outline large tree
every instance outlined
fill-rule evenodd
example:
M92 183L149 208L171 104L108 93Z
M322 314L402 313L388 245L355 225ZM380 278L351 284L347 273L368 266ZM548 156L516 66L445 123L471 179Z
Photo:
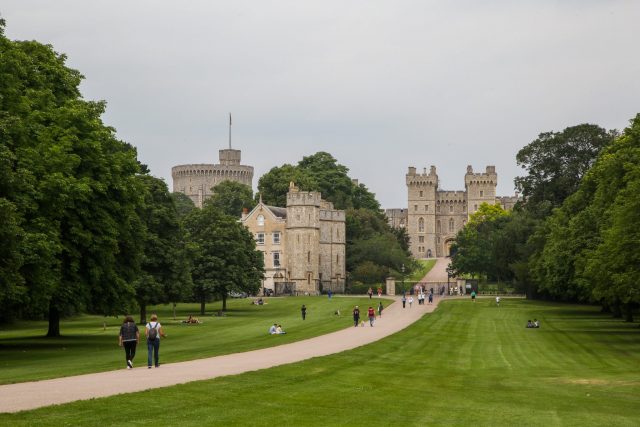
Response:
M137 178L141 181L145 190L144 204L139 207L139 215L145 227L144 234L144 255L141 266L141 271L134 283L136 292L136 298L140 311L140 323L146 323L146 305L172 302L173 303L186 299L191 296L191 279L184 235L175 204L164 181L148 175L141 175Z
M11 261L5 269L21 276L15 278L15 285L1 285L2 298L11 303L2 309L24 315L39 315L48 311L49 336L58 336L60 315L71 310L86 309L103 314L118 313L132 301L133 291L132 282L138 274L141 257L140 239L143 227L136 213L142 190L134 177L140 170L134 148L114 138L114 130L104 125L100 118L105 108L105 103L82 100L78 87L82 77L79 72L65 66L66 56L55 53L51 47L32 41L22 42L10 41L4 36L3 21L0 26L0 134L3 168L13 171L0 184L0 204L8 221L3 221L1 234L9 232L19 239L19 253L7 258Z
M590 124L583 124L569 127L560 132L545 132L540 134L538 138L520 150L516 155L517 164L527 171L527 176L515 178L516 187L521 191L528 209L543 217L549 214L552 208L560 206L565 199L576 191L582 178L595 161L602 148L609 144L616 135L616 131L608 131L596 125Z
M255 294L260 287L264 272L264 264L262 252L256 249L256 244L254 238L247 228L234 217L226 215L207 200L202 210L195 210L186 218L185 223L192 262L192 275L194 287L194 295L201 305L201 314L204 314L206 302L215 295L221 298L223 302L223 310L226 310L226 301L230 292L234 291L245 292L249 294Z

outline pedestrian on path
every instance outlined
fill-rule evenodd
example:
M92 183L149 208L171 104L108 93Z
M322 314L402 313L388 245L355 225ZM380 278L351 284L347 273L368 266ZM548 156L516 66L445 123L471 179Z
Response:
M375 319L375 311L370 305L368 309L368 315L371 328L372 327Z
M377 291L379 299L380 297L381 299L382 293L382 287L378 287Z
M167 337L161 325L158 321L156 313L152 314L150 322L146 323L145 334L147 339L148 355L148 368L151 369L152 365L152 355L155 367L159 368L159 357L160 337Z
M331 299L332 297L332 291L330 290L328 290L327 295L328 295L328 299Z
M140 335L139 330L132 316L126 316L120 330L119 337L119 346L124 347L127 369L132 369L137 345L140 339Z
M305 305L303 304L301 308L302 321L303 320L305 320L306 316L306 312L307 310Z
M371 299L373 294L373 289L370 287L367 292L367 293L369 297L369 299Z
M410 296L408 302L409 302L409 306L411 309L413 302L414 301L412 296Z
M428 303L431 304L433 303L433 292L431 292L428 297Z
M406 297L403 293L402 300L401 298L403 308L405 308L406 304Z
M359 307L357 306L356 305L353 311L353 315L354 325L356 327L358 327L359 320L360 314Z
M498 296L496 296L496 305L499 306L500 304L500 297Z
M378 305L378 316L381 317L383 309L383 305L381 301L380 301Z
M473 302L475 303L476 295L476 293L474 289L471 293L471 297Z

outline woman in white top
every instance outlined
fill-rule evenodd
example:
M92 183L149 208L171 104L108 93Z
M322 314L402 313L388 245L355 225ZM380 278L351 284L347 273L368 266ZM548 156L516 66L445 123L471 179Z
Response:
M158 316L154 313L151 317L151 321L146 324L145 335L147 339L148 353L148 368L151 369L152 365L152 355L154 356L155 368L159 367L159 355L160 337L167 337L161 325L158 321Z

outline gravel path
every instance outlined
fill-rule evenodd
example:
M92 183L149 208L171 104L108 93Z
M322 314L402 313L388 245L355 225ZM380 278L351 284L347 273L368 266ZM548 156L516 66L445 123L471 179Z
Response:
M377 319L373 327L353 327L310 339L264 349L185 362L165 364L158 368L137 367L131 370L125 369L70 377L0 386L0 412L16 412L45 406L139 391L254 371L345 351L376 341L402 330L419 319L426 313L432 312L440 301L437 297L432 305L426 304L422 306L415 304L410 308L402 309L401 303L395 302L384 309L382 318ZM353 324L349 313L343 315L345 325ZM366 308L360 311L366 315ZM171 345L168 341L165 345Z

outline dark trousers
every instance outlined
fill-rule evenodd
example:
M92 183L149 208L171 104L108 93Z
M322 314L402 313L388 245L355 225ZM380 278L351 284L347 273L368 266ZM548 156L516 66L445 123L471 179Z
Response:
M406 305L406 301L402 301L402 305L404 309Z
M159 350L160 342L159 338L154 340L147 340L148 352L148 366L151 367L152 365L152 354L154 357L155 367L159 366Z
M302 314L302 319L305 320L306 316L306 312L303 311Z
M127 341L123 342L123 345L125 352L126 361L133 361L135 355L137 343L137 341L133 340L135 341Z
M359 316L355 316L353 317L354 321L354 326L357 327L359 323Z

